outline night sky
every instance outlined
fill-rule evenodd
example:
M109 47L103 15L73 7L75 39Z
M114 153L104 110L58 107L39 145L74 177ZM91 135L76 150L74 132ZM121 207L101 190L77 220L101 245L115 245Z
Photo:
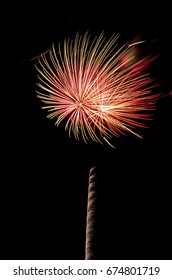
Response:
M35 7L24 2L22 6L17 5L11 33L14 37L12 53L15 58L15 87L7 93L9 97L11 109L7 117L6 132L7 137L4 169L5 179L1 187L6 191L2 199L3 203L2 239L5 245L1 252L1 259L84 259L88 176L90 166L97 166L99 187L97 191L98 198L97 211L97 237L96 241L97 259L172 259L171 228L171 204L172 138L172 77L172 50L169 8L159 6L151 8L145 4L132 10L132 6L116 5L103 6L92 9L89 5L81 3L82 7L63 5L51 5ZM42 103L36 96L37 73L34 65L35 61L30 60L48 49L53 42L58 43L66 38L75 36L76 32L83 33L88 30L94 35L98 34L103 30L109 35L120 33L123 39L131 39L140 34L150 48L151 52L160 54L153 68L153 73L159 80L162 97L158 102L153 118L148 127L142 131L143 140L131 135L123 136L112 140L116 150L107 145L96 144L90 141L87 145L81 140L70 139L62 123L58 128L54 125L54 121L46 118L46 111L41 109Z

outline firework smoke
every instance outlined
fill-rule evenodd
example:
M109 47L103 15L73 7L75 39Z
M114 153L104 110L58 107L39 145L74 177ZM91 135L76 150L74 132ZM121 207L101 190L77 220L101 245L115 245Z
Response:
M92 40L88 32L83 35L77 34L74 40L64 40L63 45L59 44L57 49L54 45L46 52L39 57L36 66L39 81L37 95L45 105L41 108L49 110L47 117L51 119L56 118L55 124L58 126L61 122L66 120L65 130L68 130L70 138L72 133L77 140L81 138L87 143L91 139L96 142L102 143L105 141L110 144L110 139L114 136L119 136L128 132L140 137L142 136L134 129L146 127L146 121L151 119L151 112L155 107L156 97L152 92L152 88L155 87L155 83L147 71L148 67L153 60L150 56L139 60L135 51L137 45L144 41L132 41L119 47L117 43L120 35L113 35L107 41L103 32Z

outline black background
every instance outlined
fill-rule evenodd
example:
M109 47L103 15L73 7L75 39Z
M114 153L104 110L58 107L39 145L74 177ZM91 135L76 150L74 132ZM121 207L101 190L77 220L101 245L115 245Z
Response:
M1 259L84 259L85 249L85 235L88 177L90 167L95 164L98 168L98 175L99 187L97 191L99 199L97 207L97 237L96 241L97 259L171 259L172 248L170 223L171 219L171 174L172 140L171 133L172 99L170 93L172 89L172 57L171 52L172 46L169 7L156 4L151 7L146 2L135 4L100 3L96 4L80 2L80 4L69 3L60 4L55 2L37 5L24 2L15 6L14 19L10 25L13 42L12 54L15 58L15 81L14 88L7 93L10 109L7 115L5 153L2 175L6 178L2 181L2 223L1 230L2 238ZM32 59L49 48L53 42L63 41L67 37L72 37L78 32L82 33L88 30L94 35L104 30L107 34L121 33L124 39L131 39L140 33L156 54L160 54L153 71L161 83L160 89L162 96L158 103L154 117L148 128L143 131L144 139L139 139L130 135L113 140L116 149L91 142L87 145L81 141L70 139L63 126L55 127L54 122L47 119L45 111L41 110L41 104L36 95L37 74Z

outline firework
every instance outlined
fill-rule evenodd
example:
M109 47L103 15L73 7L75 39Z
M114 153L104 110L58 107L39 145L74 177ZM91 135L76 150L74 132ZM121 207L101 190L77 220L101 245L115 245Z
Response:
M96 167L91 167L89 173L89 178L88 193L87 212L86 231L86 235L85 254L85 259L94 259L95 257L95 241L96 233L95 235L96 227L96 204L97 196L96 192L97 184L97 176Z
M91 139L96 142L102 143L105 141L111 145L109 140L114 136L119 136L122 134L131 133L141 138L141 135L134 129L138 127L146 127L146 121L151 118L151 112L155 107L156 96L152 93L152 89L155 85L153 80L147 71L148 67L153 60L151 57L137 59L136 46L143 42L129 42L119 47L118 45L119 35L113 35L107 40L103 32L98 36L93 39L87 31L84 35L77 34L74 40L66 40L56 48L54 43L50 49L39 57L36 66L39 81L37 84L39 88L37 95L45 105L41 108L49 110L47 117L51 119L56 118L55 124L58 126L61 122L65 122L65 130L68 130L70 138L72 133L77 140L81 138L87 143Z

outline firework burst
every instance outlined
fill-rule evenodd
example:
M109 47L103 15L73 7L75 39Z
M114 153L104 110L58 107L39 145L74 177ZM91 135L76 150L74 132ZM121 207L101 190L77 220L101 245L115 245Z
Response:
M74 40L64 40L63 46L59 43L58 48L53 44L51 49L39 57L36 66L38 73L39 82L37 84L39 88L37 95L45 105L41 108L48 110L47 118L56 119L55 124L58 126L61 122L66 120L65 129L69 131L69 137L73 132L75 139L83 138L86 143L91 139L96 142L103 143L103 140L110 144L109 140L114 136L118 136L122 134L131 133L141 137L135 130L136 127L146 127L145 121L150 119L152 110L155 108L156 95L152 94L152 89L155 85L153 80L147 72L148 67L153 60L150 56L138 60L135 50L140 41L127 43L119 47L117 43L120 35L113 35L107 41L103 32L92 40L88 32L81 36L77 34Z

